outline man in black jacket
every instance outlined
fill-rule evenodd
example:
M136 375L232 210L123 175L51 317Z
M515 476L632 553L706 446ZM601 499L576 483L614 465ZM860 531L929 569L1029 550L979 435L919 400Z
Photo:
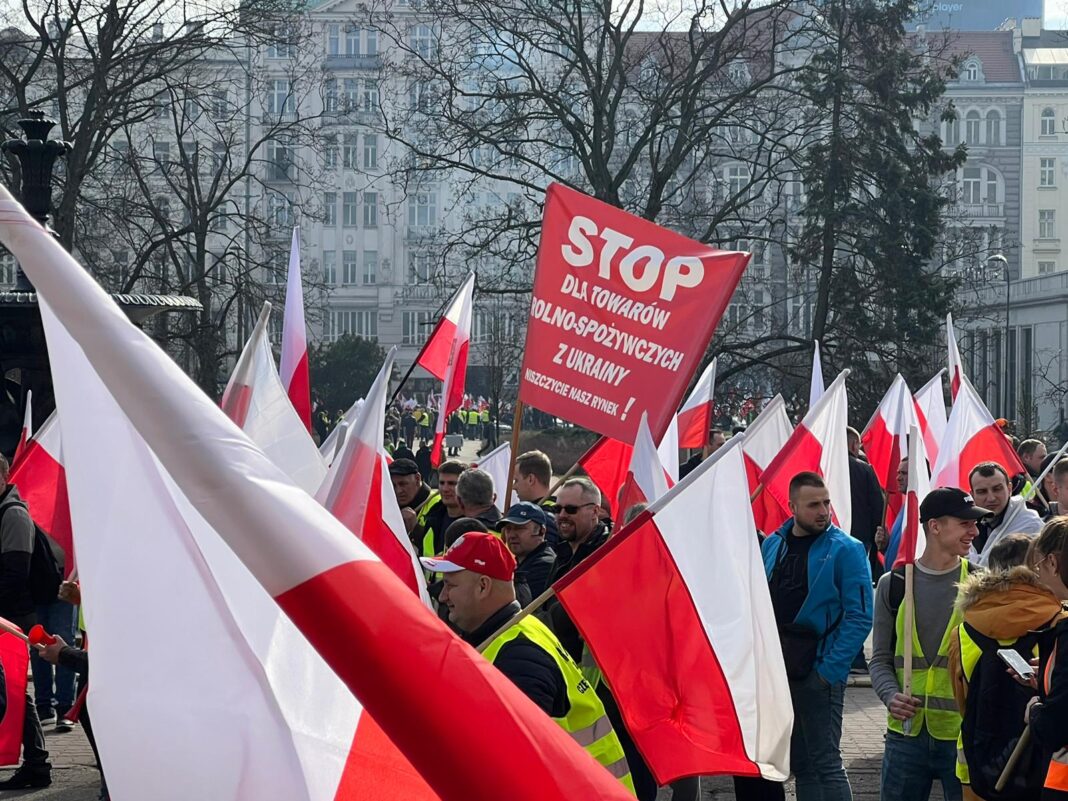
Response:
M874 581L883 573L878 557L878 550L875 546L875 535L878 528L884 525L883 517L885 506L884 496L877 475L869 463L862 458L860 434L851 427L847 429L847 441L849 452L849 462L851 497L851 522L849 534L862 543L868 555Z
M8 483L9 465L6 459L0 454L0 614L27 632L36 624L35 609L29 586L30 565L35 541L35 526L24 503L19 496L17 488ZM51 766L35 704L28 690L26 697L26 710L23 727L23 762L12 776L0 783L0 790L48 787L51 783Z
M526 585L531 595L527 602L539 596L548 586L549 578L556 560L556 555L546 540L547 517L541 507L529 501L523 501L512 506L499 523L502 535L507 546L515 557L518 565L515 574L515 583Z

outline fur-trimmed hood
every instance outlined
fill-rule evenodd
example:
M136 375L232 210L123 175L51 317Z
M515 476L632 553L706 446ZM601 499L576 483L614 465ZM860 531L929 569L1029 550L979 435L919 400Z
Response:
M1063 609L1060 600L1042 584L1032 570L1023 566L1017 566L1008 571L971 573L961 585L956 607L962 612L964 620L984 635L996 639L1008 640L1023 636L1029 632L1047 627L1068 614Z

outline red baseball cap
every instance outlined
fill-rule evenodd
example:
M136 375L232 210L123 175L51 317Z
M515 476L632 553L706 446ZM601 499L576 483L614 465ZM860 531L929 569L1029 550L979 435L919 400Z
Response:
M515 558L499 538L493 534L480 532L468 532L460 536L442 557L421 557L420 561L425 568L437 573L450 573L468 570L502 581L509 581L513 579L516 566Z

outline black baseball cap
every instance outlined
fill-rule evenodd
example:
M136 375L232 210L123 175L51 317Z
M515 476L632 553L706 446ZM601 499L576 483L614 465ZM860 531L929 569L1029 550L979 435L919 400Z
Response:
M975 505L972 496L957 488L939 488L930 491L921 503L919 510L921 522L926 522L932 519L942 517L953 517L965 520L978 520L993 513L992 511Z
M513 505L499 522L520 525L533 521L543 527L547 525L547 521L545 513L539 506L531 502L524 501Z
M391 476L403 476L419 474L419 467L413 460L405 458L400 458L394 460L389 466L389 472Z

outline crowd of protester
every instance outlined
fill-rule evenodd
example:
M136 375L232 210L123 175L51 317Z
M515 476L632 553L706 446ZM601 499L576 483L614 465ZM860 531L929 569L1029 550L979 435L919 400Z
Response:
M845 690L850 673L870 673L871 687L887 709L880 796L891 801L928 799L937 781L945 799L1068 799L1068 518L1059 515L1062 492L1068 500L1068 458L1057 462L1040 440L1028 439L1017 446L1026 473L1015 477L995 462L980 462L969 470L970 490L934 488L918 507L924 549L909 573L899 565L907 507L887 521L887 501L864 454L859 434L849 429L852 532L835 526L828 487L817 473L798 473L789 484L789 519L775 532L757 532L795 714L790 757L799 801L848 801L853 795L841 750ZM396 443L388 472L412 547L421 560L438 614L458 635L475 647L643 801L654 799L659 789L627 730L614 697L563 605L543 598L550 586L600 549L614 534L612 503L588 477L572 477L557 484L551 458L536 450L517 456L513 487L518 500L501 514L491 475L452 457L433 470L421 456L434 432L423 409L398 407L390 422ZM41 594L39 571L42 547L61 578L63 555L33 522L0 456L0 615L26 631L39 622L56 640L33 652L33 683L26 696L22 763L0 790L46 787L53 773L42 732L84 728L96 752L85 694L89 662L77 581L55 581L51 592ZM750 777L734 777L738 799L783 799L784 785ZM672 798L692 801L700 796L699 777L674 783ZM727 441L725 432L715 429L709 448L682 466L684 475ZM469 421L458 418L462 436L482 434L481 412L474 409ZM538 612L513 622L520 610L537 599ZM901 463L897 489L905 491L909 466ZM618 514L621 525L637 515L639 506Z

